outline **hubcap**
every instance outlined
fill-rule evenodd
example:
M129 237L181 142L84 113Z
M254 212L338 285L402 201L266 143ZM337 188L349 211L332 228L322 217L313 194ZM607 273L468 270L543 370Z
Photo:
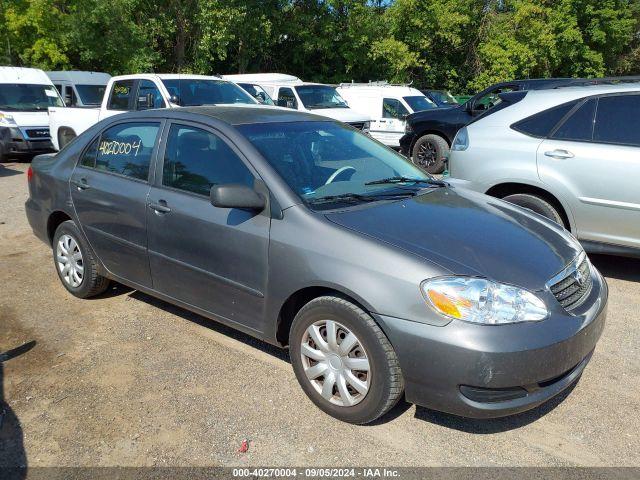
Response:
M416 163L420 166L424 168L430 167L436 164L437 158L437 152L434 144L430 142L424 142L419 146L417 154Z
M65 234L60 237L56 247L56 262L62 278L69 286L76 288L82 284L84 273L84 266L82 254L77 243L74 238L69 235Z
M341 406L353 406L362 401L368 392L370 385L370 366L367 354L360 342L354 333L339 323L331 320L323 320L315 323L307 328L301 342L301 358L305 373L312 386L324 398L333 404Z

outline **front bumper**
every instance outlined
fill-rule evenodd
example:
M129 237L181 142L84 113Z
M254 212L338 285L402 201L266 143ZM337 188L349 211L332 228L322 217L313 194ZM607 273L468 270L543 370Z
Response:
M594 287L585 303L585 310L578 315L554 313L545 321L496 326L478 325L454 320L444 328L385 316L377 316L397 353L405 380L405 393L407 401L436 410L470 418L489 418L505 416L529 410L559 394L578 379L588 362L603 330L606 317L608 290L603 277L594 268L593 273Z
M10 157L33 156L40 154L54 152L53 144L49 138L29 138L24 135L18 127L0 127L0 148L3 154Z

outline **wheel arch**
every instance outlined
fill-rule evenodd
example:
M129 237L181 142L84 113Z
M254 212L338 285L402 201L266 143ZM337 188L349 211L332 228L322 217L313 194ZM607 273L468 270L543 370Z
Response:
M73 138L75 138L78 136L74 129L70 127L64 126L60 126L57 132L57 134L58 146L60 150L64 147L61 143L61 139L63 134L69 133L73 134Z
M47 236L50 246L53 241L53 237L58 226L65 221L72 220L71 216L65 212L61 210L57 210L52 212L49 216L47 220Z
M503 198L509 195L516 194L530 194L539 196L553 205L559 212L567 229L574 231L575 227L569 207L555 195L542 187L525 183L513 182L505 182L493 186L484 193L497 198Z
M301 288L291 294L282 304L278 312L275 335L277 343L281 346L287 346L289 337L290 328L295 317L299 310L305 305L316 298L329 295L339 297L349 301L370 315L373 309L362 299L352 292L338 286L330 285L315 285ZM371 317L376 321L375 316ZM379 325L381 329L384 327Z

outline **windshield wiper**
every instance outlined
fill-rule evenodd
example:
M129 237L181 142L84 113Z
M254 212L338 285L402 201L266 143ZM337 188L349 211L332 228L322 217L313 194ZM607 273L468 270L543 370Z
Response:
M397 176L393 177L385 178L382 179L366 182L365 185L397 184L402 183L422 183L427 184L432 186L443 187L447 186L447 183L441 180L433 179L425 179L413 178L401 176Z
M308 203L313 204L344 201L342 202L354 202L352 201L369 202L379 200L382 198L387 199L396 199L405 198L409 196L414 196L415 192L408 192L404 193L377 193L365 195L353 193L348 193L336 195L331 195L319 197L308 200Z

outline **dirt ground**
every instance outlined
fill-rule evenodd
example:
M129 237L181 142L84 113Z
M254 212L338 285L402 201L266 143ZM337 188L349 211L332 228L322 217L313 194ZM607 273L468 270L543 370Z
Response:
M569 392L528 413L504 419L485 421L464 420L403 403L374 426L353 426L339 422L317 410L299 388L285 352L206 319L124 287L116 287L98 299L78 300L65 291L54 272L50 249L33 236L25 218L23 204L27 197L26 163L0 164L0 353L5 352L0 365L0 380L5 402L0 436L0 465L9 463L33 466L215 466L219 465L324 466L465 466L528 465L639 466L640 396L640 261L623 258L594 256L594 264L606 275L610 288L609 320L591 362L578 384ZM248 453L237 451L243 439L251 440Z

